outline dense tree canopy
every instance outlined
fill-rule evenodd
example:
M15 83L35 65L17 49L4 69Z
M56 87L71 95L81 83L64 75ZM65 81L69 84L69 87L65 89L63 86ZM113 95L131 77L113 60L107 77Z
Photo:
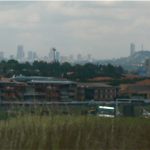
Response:
M71 65L71 64L67 62L60 64L59 62L53 63L49 63L42 61L36 61L32 64L28 63L30 62L20 63L15 60L9 60L7 61L1 61L0 64L0 74L7 77L10 77L14 75L20 75L20 74L28 76L47 76L62 77L67 78L73 80L78 80L80 81L95 77L100 76L117 77L115 78L121 77L124 72L123 68L120 66L114 66L110 64L106 65L96 65L91 63L87 63L83 65L78 64L74 65Z

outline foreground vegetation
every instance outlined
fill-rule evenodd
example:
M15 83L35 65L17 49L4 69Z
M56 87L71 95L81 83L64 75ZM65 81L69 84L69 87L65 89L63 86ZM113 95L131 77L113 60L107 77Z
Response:
M88 116L44 116L26 115L15 118L13 118L6 120L0 120L0 149L23 150L84 150L150 150L150 120L141 118L118 118L114 119L106 118L100 118L92 116L86 117Z

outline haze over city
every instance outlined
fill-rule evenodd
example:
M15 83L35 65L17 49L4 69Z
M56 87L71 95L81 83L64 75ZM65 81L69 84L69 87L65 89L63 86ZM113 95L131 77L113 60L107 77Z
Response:
M150 22L149 18L150 12L149 8L150 2L124 2L111 1L103 2L105 1L93 2L74 2L76 1L68 2L49 2L51 1L43 2L24 2L0 2L0 51L4 51L6 55L16 54L17 45L22 44L24 47L25 51L34 51L42 56L49 53L50 48L54 47L63 55L75 55L79 54L85 55L90 54L94 57L98 59L112 58L116 58L124 56L128 56L130 51L129 44L132 42L136 44L136 50L140 50L142 43L145 49L150 49L149 39L150 35L148 34Z

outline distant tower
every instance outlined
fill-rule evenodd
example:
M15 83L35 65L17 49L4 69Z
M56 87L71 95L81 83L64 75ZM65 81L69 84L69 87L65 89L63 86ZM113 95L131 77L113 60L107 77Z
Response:
M54 48L52 48L53 54L53 62L56 62L56 49Z
M17 48L17 60L20 61L24 61L25 53L24 55L24 50L22 45L18 45Z
M28 51L28 55L27 60L30 62L34 61L33 60L33 52L32 51Z
M135 52L135 45L136 44L132 43L130 45L130 56L133 56Z
M60 53L57 51L56 50L55 58L58 63L60 60Z
M33 52L33 61L38 60L38 56L36 52Z

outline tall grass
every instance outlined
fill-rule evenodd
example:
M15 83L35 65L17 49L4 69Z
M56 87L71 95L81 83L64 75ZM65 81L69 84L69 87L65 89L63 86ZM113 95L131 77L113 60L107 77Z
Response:
M2 121L0 121L0 149L5 150L150 150L150 120L146 119L134 118L118 118L114 119L106 118L101 118L90 116L89 117L85 116L46 116L28 115L22 116Z

